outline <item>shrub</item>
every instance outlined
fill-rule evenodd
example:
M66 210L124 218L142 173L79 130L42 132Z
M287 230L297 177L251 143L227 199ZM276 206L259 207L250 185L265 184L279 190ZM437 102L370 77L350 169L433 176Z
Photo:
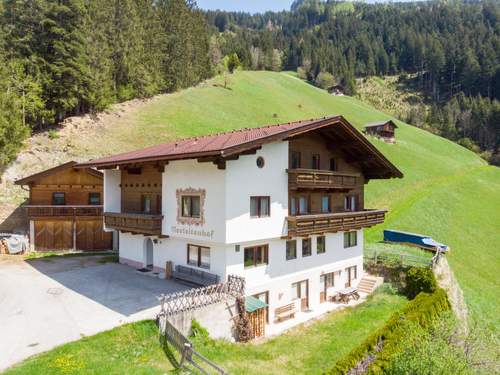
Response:
M60 137L59 133L55 130L54 129L50 129L48 132L48 135L49 139L54 140L54 139L58 139Z
M392 315L385 325L380 328L367 337L364 342L354 349L346 356L339 360L328 374L346 374L369 354L375 353L379 343L383 342L382 349L376 354L376 358L369 367L369 373L382 373L389 365L391 359L403 349L400 344L407 333L410 326L417 325L423 328L428 328L433 321L444 312L449 310L450 307L445 290L439 288L433 293L420 293L416 298L411 301L400 311Z
M189 337L195 337L204 340L209 338L209 334L208 330L201 325L197 320L193 319L191 323L190 333Z
M409 299L414 299L420 292L431 293L435 291L437 287L437 283L433 273L431 269L413 267L409 269L406 275L406 285L405 292Z

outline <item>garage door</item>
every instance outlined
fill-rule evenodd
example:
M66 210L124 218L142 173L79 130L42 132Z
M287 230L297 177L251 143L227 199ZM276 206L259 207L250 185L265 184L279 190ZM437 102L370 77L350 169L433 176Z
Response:
M101 218L97 220L77 220L76 225L76 246L77 250L108 250L112 249L112 232L103 232L103 222Z
M73 228L72 221L62 220L56 220L52 221L34 221L35 239L35 249L39 251L44 251L67 250L73 248Z

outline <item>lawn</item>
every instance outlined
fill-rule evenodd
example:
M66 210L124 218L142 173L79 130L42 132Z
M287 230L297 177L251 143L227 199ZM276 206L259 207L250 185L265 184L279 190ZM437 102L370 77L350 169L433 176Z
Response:
M3 375L34 375L42 374L46 375L75 374L164 374L174 369L167 359L159 344L156 326L153 321L144 321L136 323L129 324L93 336L84 338L76 342L66 344L48 352L33 357L5 371Z
M370 332L383 325L392 313L402 308L406 302L405 297L381 291L371 296L368 301L356 307L330 313L322 319L309 325L300 326L284 334L260 344L231 344L224 341L194 342L196 348L203 354L232 374L306 374L321 373L332 367L338 359L345 355L362 342Z
M370 297L368 301L356 307L328 314L320 320L292 329L287 333L262 343L250 344L233 344L223 341L200 342L194 339L195 348L213 360L231 374L261 374L318 373L333 366L336 361L356 346L371 332L382 325L392 313L402 308L406 302L405 297L382 291ZM144 321L136 323L128 324L103 333L61 346L51 351L35 356L5 371L3 375L58 374L161 374L174 370L159 343L156 327L154 321Z

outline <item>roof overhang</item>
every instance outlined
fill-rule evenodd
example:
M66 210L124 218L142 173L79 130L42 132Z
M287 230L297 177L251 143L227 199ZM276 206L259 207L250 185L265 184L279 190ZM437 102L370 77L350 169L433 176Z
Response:
M337 127L341 128L349 137L350 143L354 142L365 155L371 159L371 164L375 163L381 172L367 177L370 178L379 178L404 177L400 170L395 166L352 125L342 116L331 116L308 122L301 126L256 138L230 147L207 151L195 152L183 152L175 154L161 155L162 154L138 157L126 157L130 153L119 154L112 160L109 158L98 159L76 165L77 168L89 168L94 167L100 169L109 169L132 164L155 163L166 163L170 161L189 159L197 159L210 158L222 160L228 160L246 152L258 149L264 145L272 142L288 140L318 130Z
M49 176L60 172L67 169L74 168L81 168L76 161L71 161L45 170L28 176L17 180L15 182L16 185L27 185L31 184L35 182L41 178ZM103 174L99 171L91 168L92 167L82 167L89 170L86 171L98 178L103 178Z

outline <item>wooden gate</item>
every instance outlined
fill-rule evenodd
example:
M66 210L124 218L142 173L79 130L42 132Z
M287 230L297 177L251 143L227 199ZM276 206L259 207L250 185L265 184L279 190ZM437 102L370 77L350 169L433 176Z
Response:
M94 220L76 220L76 249L85 251L92 250L108 250L112 249L112 232L104 232L102 219Z
M73 223L69 220L59 220L47 221L34 221L35 249L40 251L63 250L68 250L73 248Z

